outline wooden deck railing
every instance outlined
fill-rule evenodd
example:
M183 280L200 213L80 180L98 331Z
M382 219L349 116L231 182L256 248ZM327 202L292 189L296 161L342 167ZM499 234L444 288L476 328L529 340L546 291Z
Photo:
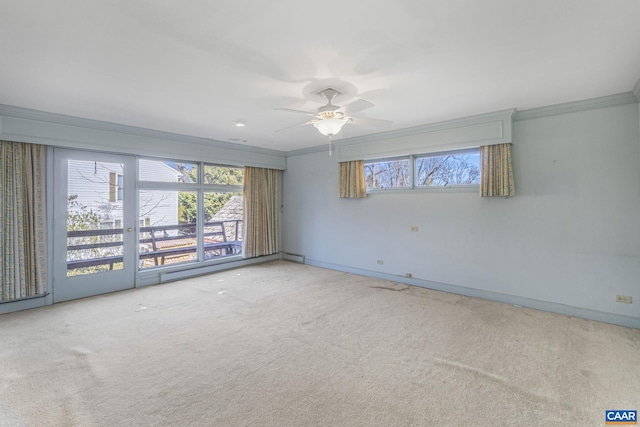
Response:
M196 224L180 224L174 225L139 227L139 260L143 269L146 261L153 263L147 267L173 263L186 255L197 254ZM105 248L114 248L114 255L77 259L67 261L67 270L91 267L108 266L111 271L116 263L123 263L122 248L122 239L123 229L101 229L99 230L88 230L70 231L66 234L68 238L83 238L83 243L67 245L67 251L85 251ZM203 244L204 258L208 259L242 253L242 245L240 225L242 220L218 221L204 223ZM110 236L114 240L108 241L86 242L87 238L101 237L105 239Z

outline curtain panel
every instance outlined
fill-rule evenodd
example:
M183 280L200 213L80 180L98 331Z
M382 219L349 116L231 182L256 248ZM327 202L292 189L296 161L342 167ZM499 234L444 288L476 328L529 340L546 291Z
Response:
M0 286L0 303L46 294L47 289L46 199L45 188L46 147L42 145L0 141Z
M512 168L511 153L511 143L501 144L485 146L480 147L481 158L480 193L481 197L510 197L515 195L515 187Z
M364 160L357 160L359 161L339 162L339 190L340 198L366 198L367 194L364 172Z
M249 258L277 253L279 249L278 240L278 209L277 205L279 184L279 171L271 169L249 167L245 167L244 176L244 207L243 218L245 234L244 239L244 257Z

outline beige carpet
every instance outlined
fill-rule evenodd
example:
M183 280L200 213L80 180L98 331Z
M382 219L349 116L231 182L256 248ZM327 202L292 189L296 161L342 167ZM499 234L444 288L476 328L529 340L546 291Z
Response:
M605 409L640 409L640 330L621 327L537 311L286 262L274 262L168 284L65 303L43 308L0 316L0 425L5 426L520 426L604 426Z

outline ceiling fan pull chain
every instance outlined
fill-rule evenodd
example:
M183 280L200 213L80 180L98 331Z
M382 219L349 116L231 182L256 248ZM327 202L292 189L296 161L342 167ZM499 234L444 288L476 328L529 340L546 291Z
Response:
M332 137L333 136L329 135L329 156L333 155L332 154Z

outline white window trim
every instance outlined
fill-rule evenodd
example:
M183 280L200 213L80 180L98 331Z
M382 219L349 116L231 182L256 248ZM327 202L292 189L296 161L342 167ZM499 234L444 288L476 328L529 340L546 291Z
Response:
M437 157L452 154L475 153L479 152L479 146L443 151L428 152L417 154L380 158L365 160L365 163L377 163L407 159L409 159L409 173L411 177L411 185L406 187L382 188L367 188L367 194L398 193L414 192L433 193L475 193L479 192L480 184L461 184L445 186L422 186L416 185L415 166L417 158L432 157Z

